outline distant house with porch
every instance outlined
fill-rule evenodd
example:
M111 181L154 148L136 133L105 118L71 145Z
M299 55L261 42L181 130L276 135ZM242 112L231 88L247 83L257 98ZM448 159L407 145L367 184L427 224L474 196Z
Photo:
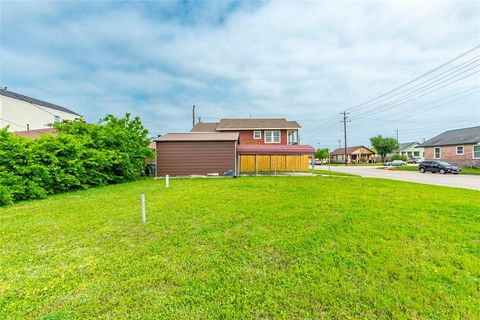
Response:
M346 153L347 155L347 163L373 163L375 158L375 152L368 148L362 145L359 146L347 147ZM333 150L330 154L330 161L333 163L345 163L345 148L340 148Z
M407 159L411 157L420 157L424 158L424 149L423 147L419 147L420 143L418 142L407 142L405 143L400 143L400 144L399 148L392 153L390 153L386 155L386 159L391 159L393 155L398 155L406 157Z
M450 130L430 139L418 146L425 148L425 160L442 160L459 166L468 167L480 167L480 126L451 130Z

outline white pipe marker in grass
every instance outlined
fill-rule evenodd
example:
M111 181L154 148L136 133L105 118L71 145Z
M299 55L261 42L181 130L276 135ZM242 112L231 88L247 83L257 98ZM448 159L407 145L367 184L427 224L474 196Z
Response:
M140 196L141 202L141 209L142 219L143 223L146 223L146 219L145 204L145 198L144 193L141 193L141 198Z
M165 179L166 187L167 188L169 188L169 175L166 175Z

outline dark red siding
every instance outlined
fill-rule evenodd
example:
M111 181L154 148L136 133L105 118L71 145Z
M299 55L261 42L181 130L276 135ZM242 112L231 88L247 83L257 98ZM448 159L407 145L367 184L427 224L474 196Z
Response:
M261 131L261 139L254 139L253 136L253 131L255 130L244 130L238 131L239 133L239 143L241 144L258 145L272 145L270 144L277 145L287 145L288 141L287 130L283 129L285 130L258 130ZM280 131L280 143L265 143L265 131Z
M163 176L167 175L174 176L205 175L208 173L217 173L221 175L226 171L235 169L235 141L163 141L165 142L158 141L156 146L157 158L157 176Z

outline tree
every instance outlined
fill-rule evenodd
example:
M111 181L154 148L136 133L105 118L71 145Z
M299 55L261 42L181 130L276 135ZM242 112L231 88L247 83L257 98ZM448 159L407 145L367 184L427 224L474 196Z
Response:
M328 159L329 155L329 151L328 148L320 148L316 150L315 154L315 158L318 159L322 160L324 159Z
M399 144L397 140L393 138L387 137L383 137L379 134L378 136L370 138L371 143L372 145L381 157L383 162L385 158L385 156L389 153L390 153L399 148Z

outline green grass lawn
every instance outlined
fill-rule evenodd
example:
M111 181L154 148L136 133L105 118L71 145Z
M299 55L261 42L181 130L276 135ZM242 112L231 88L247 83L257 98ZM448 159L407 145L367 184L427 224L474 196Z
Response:
M326 169L322 170L311 170L309 171L315 174L327 175L336 176L343 176L356 177L360 177L357 175L346 173L341 172L329 171L327 167Z
M480 169L470 168L461 168L461 174L469 174L480 175ZM391 167L394 168L395 170L414 171L418 171L418 166L416 165L414 166L405 166Z
M53 196L43 200L20 203L0 209L0 319L160 318L164 319L245 318L331 318L335 319L382 318L474 319L480 317L480 193L475 191L376 179L325 177L244 177L236 179L171 179L169 189L164 189L164 180L146 180ZM143 225L140 218L139 197L145 191L148 223Z

